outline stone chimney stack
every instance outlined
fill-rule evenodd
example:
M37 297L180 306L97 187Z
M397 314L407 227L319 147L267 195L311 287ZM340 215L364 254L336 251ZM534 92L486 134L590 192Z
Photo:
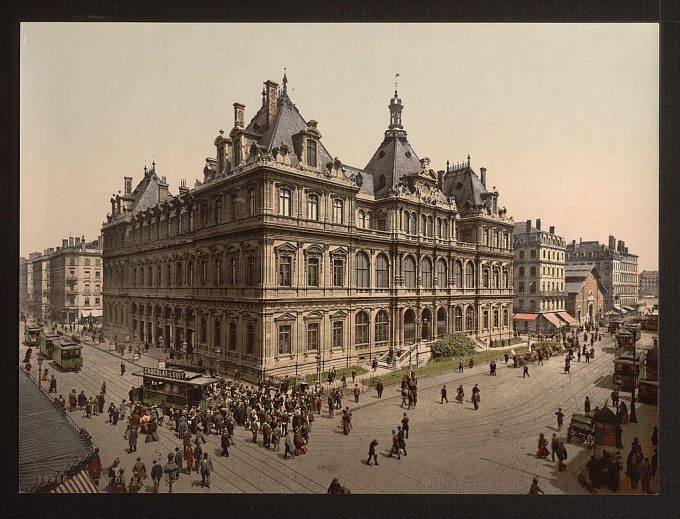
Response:
M74 239L71 235L68 239L68 245L69 247L73 247L74 245Z
M244 113L245 105L238 103L234 103L234 128L244 129Z
M616 241L615 236L611 235L610 234L608 239L609 243L608 246L610 250L615 250L616 246Z
M536 219L536 228L539 230L541 230L541 221L540 219Z
M168 186L166 182L166 178L165 176L161 178L161 182L158 183L158 202L162 203L166 201L168 196Z
M554 226L550 226L549 230L550 234L555 234L555 228Z
M440 170L437 172L438 176L438 189L441 191L443 187L443 179L445 172L444 170Z
M64 249L68 247L68 239L62 239L62 249Z
M526 233L530 233L531 231L531 220L527 220L526 222L526 226L525 231Z
M179 190L179 194L182 195L188 192L190 190L189 189L186 185L186 181L185 179L181 179L180 182Z
M127 196L131 195L132 191L132 177L124 177L124 195Z
M80 246L81 240L80 242L80 237L75 237L75 246L78 247Z
M271 127L271 123L272 124L277 111L278 93L278 83L274 82L268 79L264 84L266 93L265 101L267 109L267 121L268 127Z
M486 188L486 170L488 170L484 167L480 167L481 182L484 187Z
M618 240L617 242L617 246L616 250L619 252L621 252L623 247L623 242L622 240Z

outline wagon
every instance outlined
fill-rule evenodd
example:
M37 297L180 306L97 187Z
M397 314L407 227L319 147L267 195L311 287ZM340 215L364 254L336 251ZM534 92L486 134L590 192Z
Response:
M594 423L590 414L574 413L571 418L571 421L567 429L567 442L571 442L574 437L582 440L584 446L591 446L594 439Z
M42 332L44 327L35 325L25 325L24 330L24 343L29 346L34 347L39 345L41 332Z

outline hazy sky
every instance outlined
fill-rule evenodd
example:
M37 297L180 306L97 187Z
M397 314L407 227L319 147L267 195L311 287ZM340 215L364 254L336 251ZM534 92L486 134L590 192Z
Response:
M500 191L499 202L517 222L540 217L544 229L552 225L566 239L607 241L609 233L625 241L631 252L639 255L639 270L658 268L658 25L650 24L531 25L527 24L308 24L66 24L22 24L21 83L21 254L56 246L70 234L95 239L110 208L109 197L123 188L123 176L134 176L134 186L155 157L158 174L166 176L174 195L180 179L201 179L205 158L215 156L214 139L221 127L228 133L233 125L233 102L243 102L249 121L261 104L262 81L280 81L287 66L289 94L305 119L316 119L327 150L348 165L364 167L381 141L389 120L387 107L397 72L405 130L418 157L430 156L434 169L444 169L446 160L461 161L470 153L472 168L487 167L487 185Z

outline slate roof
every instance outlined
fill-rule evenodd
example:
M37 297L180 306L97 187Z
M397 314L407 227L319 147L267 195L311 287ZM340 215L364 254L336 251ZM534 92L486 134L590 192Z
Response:
M354 175L361 174L363 181L362 185L360 187L360 193L371 195L374 195L374 177L372 172L364 170L354 167L342 164L345 171L345 175L348 176L354 174Z
M608 292L602 283L600 274L595 264L580 265L572 264L566 264L564 268L565 280L565 289L567 293L572 294L580 292L581 289L585 283L587 278L591 271L595 277L602 292L606 294Z
M456 170L450 171L444 175L443 181L442 190L445 195L454 197L458 208L464 212L466 208L466 201L471 207L486 205L482 195L489 193L471 167L467 166Z
M293 148L292 135L299 133L307 128L307 123L300 113L297 108L290 100L286 94L281 94L278 101L277 112L270 127L264 132L258 141L259 145L269 151L283 143L289 148L292 166L296 167L299 163L297 156L293 152ZM266 124L266 107L262 107L248 125L246 130L256 132L255 127L263 128ZM319 165L323 168L328 162L332 162L332 157L323 144L319 141Z
M18 445L19 475L19 491L30 492L40 490L38 483L40 476L56 476L65 474L69 477L80 471L94 454L93 446L80 435L77 427L66 414L56 407L50 399L26 373L23 369L19 368L19 437Z
M581 289L585 282L585 278L583 281L575 282L569 282L565 283L565 291L568 293L578 293Z
M134 200L131 205L130 212L135 212L142 211L157 204L159 199L159 184L163 184L161 180L152 170L150 170L142 179L130 195ZM172 195L168 194L168 198Z
M384 185L375 192L376 197L385 195L390 188L397 185L402 177L418 173L421 169L420 160L408 141L406 130L386 130L384 139L364 169L373 174L376 186L382 174L385 178Z

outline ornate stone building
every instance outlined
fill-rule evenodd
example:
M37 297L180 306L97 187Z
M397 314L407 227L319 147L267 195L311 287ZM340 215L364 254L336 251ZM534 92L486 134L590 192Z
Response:
M498 205L498 192L486 190L486 170L481 167L481 180L466 161L436 173L427 158L418 159L400 122L403 106L396 92L389 105L390 123L381 144L363 169L346 165L326 150L316 121L304 119L288 95L286 76L281 87L267 80L260 109L246 125L243 104L234 103L234 126L227 136L221 130L215 141L216 159L207 158L202 180L189 190L183 180L176 197L169 194L166 180L156 174L155 163L133 191L131 177L125 177L124 193L111 198L111 211L102 227L104 268L104 332L134 337L157 346L187 348L196 363L232 371L237 365L246 376L317 371L317 358L323 369L352 363L457 331L485 339L511 336L513 222Z

